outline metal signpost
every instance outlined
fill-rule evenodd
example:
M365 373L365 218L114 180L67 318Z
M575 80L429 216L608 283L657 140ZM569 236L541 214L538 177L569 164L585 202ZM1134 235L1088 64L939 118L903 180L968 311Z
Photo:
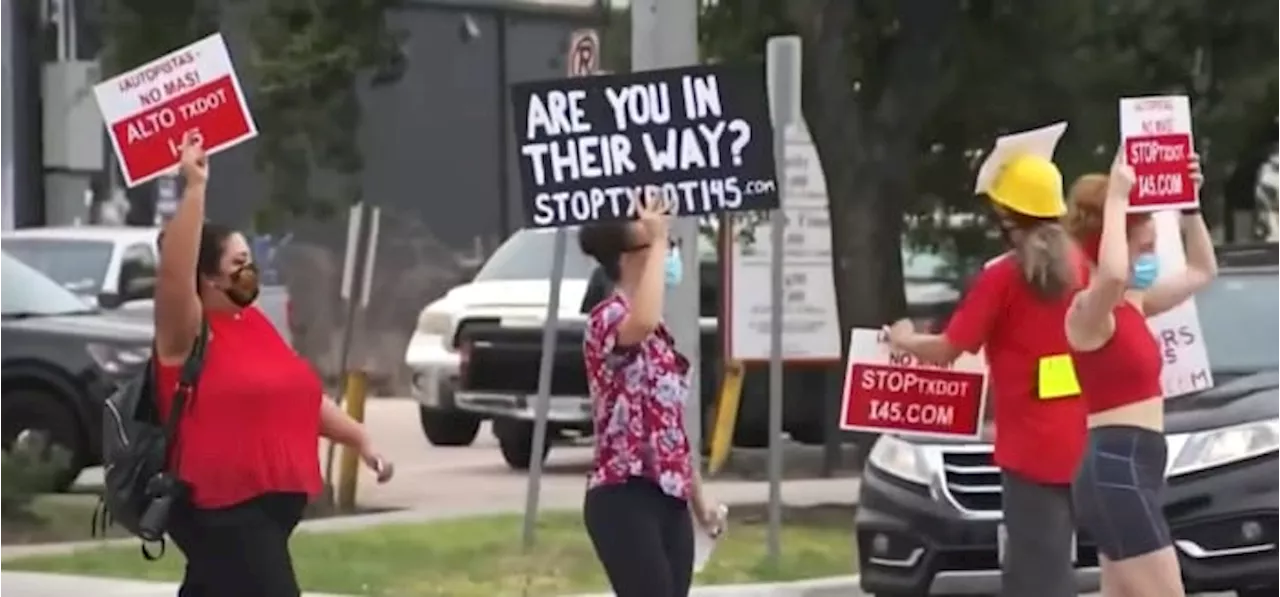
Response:
M664 305L664 319L674 338L677 346L690 362L689 385L693 393L686 402L685 411L686 432L691 446L691 458L695 470L701 470L701 421L702 409L700 341L700 288L699 229L697 217L681 217L673 222L672 231L681 248L683 278L678 286L666 291ZM699 3L695 0L633 0L631 8L632 42L631 55L633 72L694 65L698 63L697 24Z
M367 385L363 366L353 368L349 365L357 322L368 306L375 267L380 225L380 207L370 209L369 222L359 294L353 294L361 236L363 231L365 207L363 202L352 206L349 211L348 230L339 295L348 308L337 369L341 375L340 392L333 399L358 421L363 421ZM340 467L340 477L336 493L337 505L348 510L354 506L359 456L354 450L343 449ZM331 441L327 447L325 470L325 481L333 492L333 466L336 443Z
M783 415L783 334L784 238L786 219L784 211L780 208L772 213L770 222L771 264L771 313L768 426L768 467L769 489L767 551L769 561L776 566L780 558L782 450L781 442ZM767 44L767 80L774 133L774 154L778 172L785 172L786 130L800 120L800 94L801 42L798 36L771 38ZM788 184L786 176L779 176L780 185Z
M527 553L534 545L545 451L556 340L567 246L567 234L564 227L555 230L550 280L550 289L543 333L535 409L535 416L522 536L522 546ZM568 74L572 77L593 75L599 68L599 35L593 30L579 30L572 34L566 59Z

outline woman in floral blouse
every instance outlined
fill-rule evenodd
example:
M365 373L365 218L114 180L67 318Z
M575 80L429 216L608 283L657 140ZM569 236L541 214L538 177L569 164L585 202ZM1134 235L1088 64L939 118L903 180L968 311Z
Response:
M683 414L685 402L689 399L688 360L676 350L672 336L661 320L664 291L679 282L681 275L679 251L668 238L668 216L657 200L640 209L638 220L585 225L578 233L581 250L595 258L615 286L613 293L591 310L584 345L585 366L594 407L595 454L584 505L584 520L591 539L617 597L687 597L691 583L694 550L693 520L710 532L719 527L717 507L704 499L700 477L692 467Z

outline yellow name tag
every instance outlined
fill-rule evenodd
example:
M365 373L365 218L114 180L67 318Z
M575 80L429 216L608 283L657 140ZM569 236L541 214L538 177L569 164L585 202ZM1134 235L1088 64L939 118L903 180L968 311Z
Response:
M1077 395L1081 392L1070 355L1060 354L1040 358L1038 365L1038 397L1042 400L1058 399Z

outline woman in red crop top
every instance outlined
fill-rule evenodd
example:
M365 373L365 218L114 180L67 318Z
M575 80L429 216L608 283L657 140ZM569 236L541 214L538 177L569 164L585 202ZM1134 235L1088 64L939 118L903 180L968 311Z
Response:
M1129 215L1129 197L1136 176L1118 154L1109 176L1086 175L1073 186L1068 225L1095 262L1087 287L1075 296L1064 323L1080 387L1089 409L1087 449L1072 490L1078 517L1098 544L1103 594L1130 597L1173 597L1185 594L1167 522L1162 513L1167 447L1163 434L1164 412L1159 346L1146 324L1146 318L1173 308L1207 285L1216 274L1216 260L1209 232L1197 209L1185 211L1182 220L1187 266L1185 271L1159 276L1154 224L1149 214ZM1198 161L1192 156L1192 176L1198 193L1200 181Z
M309 365L284 342L272 325L253 304L259 291L256 270L243 235L226 228L204 223L207 158L198 140L188 133L183 140L180 168L185 181L184 199L162 234L155 300L157 391L162 419L168 415L182 363L190 353L204 321L208 326L204 365L180 419L169 463L183 487L166 529L188 559L178 597L296 597L300 594L288 550L288 540L309 498L321 489L317 439L322 435L360 450L367 465L378 471L380 482L389 479L390 468L377 456L363 427L322 395L322 384Z

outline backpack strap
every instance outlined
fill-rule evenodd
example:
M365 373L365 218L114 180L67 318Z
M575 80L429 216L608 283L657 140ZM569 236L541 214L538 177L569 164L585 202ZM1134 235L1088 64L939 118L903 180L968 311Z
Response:
M185 409L192 390L203 367L209 334L209 328L207 320L202 319L200 331L190 353L182 365L178 385L173 397L169 414L164 424L164 434L167 447L172 450L177 436L178 422Z

